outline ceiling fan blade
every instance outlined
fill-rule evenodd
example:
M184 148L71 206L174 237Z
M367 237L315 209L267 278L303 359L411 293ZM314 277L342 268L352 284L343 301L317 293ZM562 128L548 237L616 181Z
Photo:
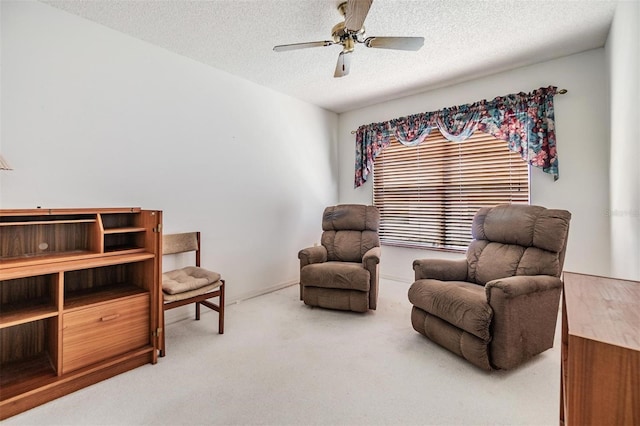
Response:
M337 78L345 76L349 74L351 58L351 52L340 52L336 66L335 72L333 76Z
M357 32L361 30L372 3L373 0L348 0L345 16L345 28L350 32Z
M309 42L289 44L282 45L278 45L273 48L274 51L279 52L308 48L329 46L335 44L333 41L318 41L314 42Z
M375 48L392 49L414 51L420 50L424 43L424 37L369 37L365 39L364 44L368 47Z

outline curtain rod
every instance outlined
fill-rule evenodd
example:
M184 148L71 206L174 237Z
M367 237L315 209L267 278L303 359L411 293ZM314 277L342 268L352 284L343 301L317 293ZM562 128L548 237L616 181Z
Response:
M559 89L557 92L557 94L562 94L560 95L568 93L568 90L566 89ZM356 130L353 130L349 133L353 134L356 134Z

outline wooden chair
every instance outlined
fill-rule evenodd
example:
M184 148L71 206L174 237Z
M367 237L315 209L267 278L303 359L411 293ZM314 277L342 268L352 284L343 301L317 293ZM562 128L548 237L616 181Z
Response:
M224 318L225 282L218 273L200 267L200 232L188 232L190 233L170 234L163 236L163 256L195 251L195 265L169 271L162 274L163 302L162 316L163 328L160 346L160 357L165 356L165 340L164 311L189 304L194 303L196 308L195 313L196 320L200 320L200 305L203 305L219 313L218 324L218 334L224 334ZM219 296L219 303L215 304L207 300Z

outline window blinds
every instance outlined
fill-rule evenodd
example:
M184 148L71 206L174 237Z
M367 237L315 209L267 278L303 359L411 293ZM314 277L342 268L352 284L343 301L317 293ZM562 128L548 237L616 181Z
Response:
M509 152L505 142L485 133L477 132L464 142L453 142L446 139L437 129L433 129L427 139L415 147L402 146L395 138L376 158L374 166L374 204L379 208L381 215L380 237L382 244L412 247L458 250L465 250L471 239L471 225L474 214L481 207L507 203L529 204L529 181L528 166L517 153Z

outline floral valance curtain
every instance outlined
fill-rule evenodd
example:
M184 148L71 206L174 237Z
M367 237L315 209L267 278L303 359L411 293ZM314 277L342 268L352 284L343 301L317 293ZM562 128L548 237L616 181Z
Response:
M558 92L554 85L527 93L519 93L496 98L490 101L484 100L474 103L443 109L438 111L421 113L384 122L360 126L356 133L356 155L355 188L363 185L371 172L375 158L391 141L391 136L395 136L399 142L407 146L415 146L421 143L429 134L432 129L437 127L448 140L459 142L468 138L477 130L490 134L496 138L506 141L509 149L520 153L522 159L532 166L540 168L558 179L558 164L555 134L553 96Z

